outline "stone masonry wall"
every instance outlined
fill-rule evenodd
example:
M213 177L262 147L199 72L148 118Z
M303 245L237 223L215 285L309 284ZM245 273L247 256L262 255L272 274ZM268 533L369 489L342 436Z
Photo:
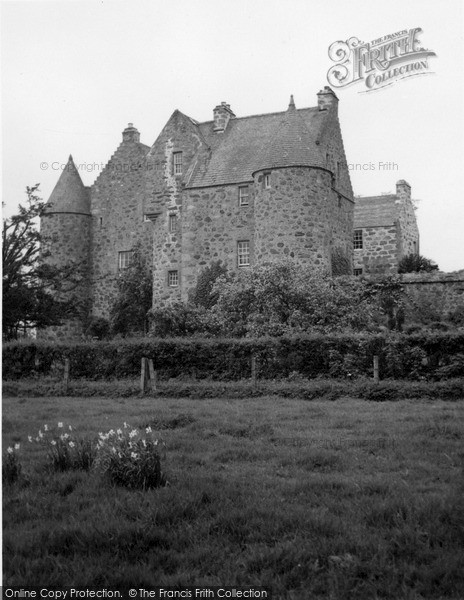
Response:
M331 272L331 254L335 247L345 252L347 257L351 258L352 238L353 204L332 190L332 175L325 170L302 167L293 167L283 169L274 169L271 173L271 189L263 189L263 172L255 174L255 254L256 262L262 262L284 258L294 258L300 262Z
M448 273L436 271L429 273L414 273L402 274L401 279L406 292L411 299L426 310L429 308L435 310L444 317L458 309L464 310L464 270Z
M76 263L83 271L88 268L89 262L90 238L90 216L81 214L67 213L52 213L43 215L41 222L42 249L45 256L50 250L50 254L45 260L50 264L63 266L72 262ZM80 322L72 320L59 327L49 327L45 330L40 330L38 334L40 339L67 339L80 337L83 328ZM73 295L79 296L81 300L88 300L90 296L89 280L84 280L78 290L72 290Z
M145 167L145 157L149 147L134 141L124 141L120 145L94 184L91 189L92 243L93 315L108 318L110 308L116 297L119 268L119 252L131 250L136 243L140 243L144 255L151 267L151 255L152 223L144 221L144 207L143 202Z
M239 206L239 185L220 186L187 190L184 197L182 231L183 245L182 270L182 299L187 300L188 291L195 283L198 275L203 268L218 260L226 264L229 270L237 269L237 245L239 241L250 241L250 263L254 264L254 247L253 240L254 218L254 208L253 185L249 183L249 206Z
M363 268L363 274L381 275L379 274L392 274L397 272L397 254L398 250L397 241L397 225L381 227L365 227L362 229L363 233L363 248L354 250L354 269Z
M176 110L148 153L145 189L145 213L154 215L153 236L153 305L157 306L180 300L183 293L182 253L183 243L183 233L186 229L184 222L183 191L192 161L197 151L206 146L198 131L189 118ZM175 152L182 152L182 173L178 175L174 174L173 157ZM179 276L179 285L174 287L168 285L168 271L177 271ZM171 214L177 216L177 231L170 233L169 228L169 219Z

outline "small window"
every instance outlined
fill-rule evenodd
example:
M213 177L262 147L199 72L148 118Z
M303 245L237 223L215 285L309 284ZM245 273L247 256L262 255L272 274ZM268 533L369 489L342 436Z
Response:
M100 216L99 221L100 229L103 225L103 218L101 217Z
M249 241L239 241L237 244L238 267L246 266L250 266L250 248Z
M177 231L178 220L176 214L170 214L169 217L169 232L173 233Z
M173 171L175 175L179 175L182 174L182 152L175 152L173 155Z
M358 229L354 231L353 246L355 250L364 248L363 247L363 233L362 229Z
M264 185L265 189L269 189L271 186L271 177L270 173L268 173L264 175Z
M355 276L361 276L363 272L363 269L361 268L354 268L353 272Z
M119 253L118 262L118 266L120 270L128 268L131 265L133 256L133 251L122 251L120 252Z
M179 277L178 272L179 271L175 270L173 271L169 271L168 274L168 286L171 287L178 287L179 283Z
M239 189L239 206L248 206L249 204L249 190L248 186L240 186Z

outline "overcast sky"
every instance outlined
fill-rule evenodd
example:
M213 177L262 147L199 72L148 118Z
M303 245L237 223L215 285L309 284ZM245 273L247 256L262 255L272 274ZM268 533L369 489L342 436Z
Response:
M421 253L435 260L443 271L464 268L463 235L464 226L463 73L462 0L392 0L386 1L360 0L208 0L92 1L14 1L2 3L2 77L3 197L10 215L24 198L25 186L40 183L43 199L48 198L71 152L85 184L90 186L121 141L121 132L130 121L141 131L141 141L151 146L175 108L200 121L211 120L214 105L227 100L238 117L285 110L293 93L297 108L317 105L316 93L327 83L327 70L333 65L327 50L333 42L355 37L366 43L397 31L419 27L423 30L419 37L422 46L436 53L429 61L429 73L397 81L383 90L367 93L364 83L337 89L343 137L355 194L368 196L394 191L396 180L407 179L418 202L417 214L421 237ZM365 171L354 165L374 165ZM382 169L380 163L395 163Z

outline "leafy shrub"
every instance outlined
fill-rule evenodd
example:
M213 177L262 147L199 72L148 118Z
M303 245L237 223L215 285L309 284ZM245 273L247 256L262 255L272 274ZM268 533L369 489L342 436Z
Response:
M96 338L100 340L107 338L110 332L110 322L106 319L102 317L91 317L90 321L85 330L85 336L92 338Z
M227 267L220 261L216 261L202 270L198 277L195 285L189 292L189 303L197 307L202 307L208 309L212 308L217 303L218 297L218 293L213 288L218 278L226 276L227 272Z
M433 262L433 261L415 253L411 253L400 260L398 267L398 273L425 272L430 272L438 269L438 265Z
M161 455L164 445L153 437L151 427L145 428L145 435L139 430L130 428L126 422L123 429L111 430L105 434L100 432L97 447L97 458L95 464L96 469L102 473L106 473L113 484L133 489L140 489L144 490L164 486L167 482L166 477L161 467Z
M37 437L28 436L29 442L32 443L36 442L46 447L48 463L52 470L56 471L79 470L89 470L93 463L95 456L95 450L94 445L91 440L78 437L73 431L71 424L66 428L62 422L58 422L56 427L50 428L46 423L39 431Z
M20 444L15 444L15 447L7 447L7 452L3 455L2 462L2 480L3 484L10 485L14 484L19 478L22 472L22 468L17 451L20 449Z

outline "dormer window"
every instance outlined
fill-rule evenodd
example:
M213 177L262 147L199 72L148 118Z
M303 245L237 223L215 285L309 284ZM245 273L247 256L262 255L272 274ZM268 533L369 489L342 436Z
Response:
M271 187L271 177L270 173L268 173L264 175L264 185L265 189L270 189Z
M182 173L182 152L175 152L173 155L173 169L174 175L181 175Z
M239 186L238 191L239 189L239 206L248 206L249 204L249 190L248 186Z

